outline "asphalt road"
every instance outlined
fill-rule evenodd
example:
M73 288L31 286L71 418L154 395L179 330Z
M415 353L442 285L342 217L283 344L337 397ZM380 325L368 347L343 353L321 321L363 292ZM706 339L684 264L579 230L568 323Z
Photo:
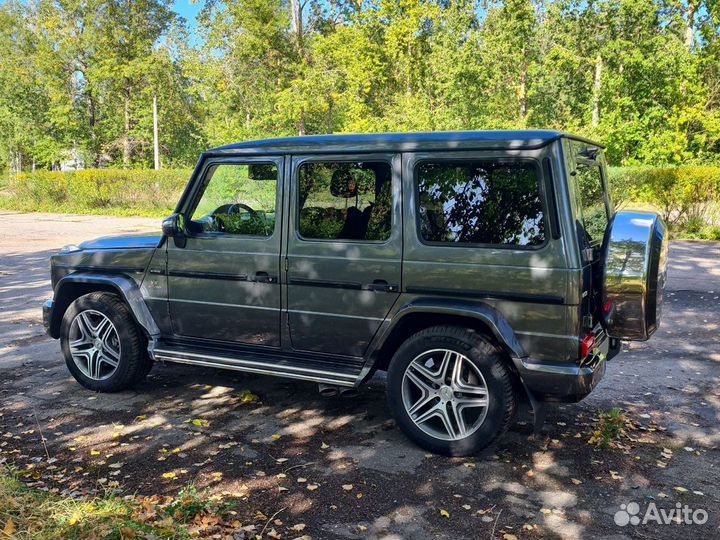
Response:
M258 510L269 516L278 511L283 525L275 527L284 539L300 536L288 527L300 522L307 526L303 533L315 539L366 538L399 539L530 538L720 538L720 333L720 243L675 242L671 245L669 278L662 327L649 342L632 344L608 365L606 378L587 400L551 410L542 436L532 436L528 415L520 413L514 426L502 440L473 459L451 459L429 455L408 442L390 420L381 379L370 382L356 398L320 398L313 384L176 365L156 365L147 380L134 390L112 395L95 394L82 388L68 374L57 343L44 335L39 304L50 295L47 257L61 246L101 235L158 229L160 220L0 212L0 461L41 471L35 485L71 495L101 492L110 485L129 493L175 493L190 481L207 493L237 495L237 513L243 524L255 522ZM683 505L708 512L705 524L615 524L615 514L632 501L639 504L641 519L651 502L666 512ZM588 443L601 412L620 407L630 422L617 448L601 449ZM261 403L247 404L240 398L245 389L259 395ZM52 465L48 462L38 427L44 432ZM176 472L175 480L161 477L165 472Z

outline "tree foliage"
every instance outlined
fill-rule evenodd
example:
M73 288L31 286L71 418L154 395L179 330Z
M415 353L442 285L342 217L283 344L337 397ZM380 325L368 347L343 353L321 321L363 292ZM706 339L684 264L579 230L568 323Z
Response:
M13 169L54 168L71 155L80 155L86 167L149 167L152 162L152 97L159 96L161 153L164 165L190 166L205 147L259 137L336 132L526 128L560 128L605 142L611 164L717 163L720 149L720 2L709 0L206 0L194 30L172 11L171 0L10 0L0 6L0 47L5 53L0 69L0 167Z

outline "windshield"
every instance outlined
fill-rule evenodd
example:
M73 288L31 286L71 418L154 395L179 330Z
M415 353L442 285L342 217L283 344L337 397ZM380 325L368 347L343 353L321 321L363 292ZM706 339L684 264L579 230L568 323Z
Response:
M599 147L577 141L569 141L568 167L570 174L572 195L575 199L576 217L576 222L578 229L578 235L586 247L598 247L602 244L605 232L609 222L608 200L606 185L603 172L603 161L602 151Z

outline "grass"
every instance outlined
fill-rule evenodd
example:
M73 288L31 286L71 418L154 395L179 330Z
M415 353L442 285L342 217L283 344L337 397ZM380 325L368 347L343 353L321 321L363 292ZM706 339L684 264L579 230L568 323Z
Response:
M599 412L597 425L588 443L598 446L599 448L606 449L612 447L614 442L624 433L627 421L621 410L615 407L609 411Z
M185 525L169 516L159 512L133 497L122 498L112 494L96 498L69 498L25 486L16 472L6 467L0 470L0 538L32 539L37 540L64 538L73 539L98 538L113 539L136 538L152 536L173 539L190 538L190 534Z
M174 212L174 207L154 206L121 207L115 206L91 207L69 202L63 203L39 203L32 201L25 201L12 197L0 194L0 210L7 210L25 213L42 212L66 214L97 215L105 215L125 217L150 217L163 218L168 216Z

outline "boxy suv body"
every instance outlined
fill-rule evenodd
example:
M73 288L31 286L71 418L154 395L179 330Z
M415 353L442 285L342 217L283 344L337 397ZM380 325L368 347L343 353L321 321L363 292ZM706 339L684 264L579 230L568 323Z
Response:
M609 197L602 146L579 137L551 131L491 132L318 136L246 142L214 149L203 154L172 216L164 221L162 234L105 238L65 248L50 261L54 296L43 308L49 335L59 339L69 370L84 387L99 391L119 391L142 379L155 361L177 362L316 381L326 389L359 386L377 370L387 370L387 399L399 426L416 442L433 451L454 455L471 453L488 444L510 425L517 400L527 395L536 410L546 401L578 401L588 394L602 378L606 361L619 351L621 339L647 339L658 326L667 255L667 229L655 214L614 211Z

